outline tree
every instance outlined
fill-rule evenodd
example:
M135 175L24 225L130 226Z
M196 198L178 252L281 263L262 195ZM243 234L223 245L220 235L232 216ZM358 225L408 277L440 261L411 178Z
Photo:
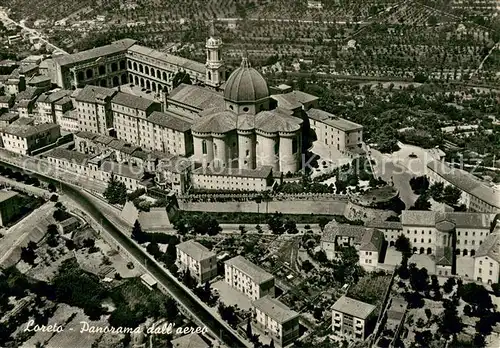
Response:
M166 253L165 251L164 258L164 262L168 265L175 263L177 255L176 252L176 248L175 244L171 243L170 242L167 246Z
M21 259L28 264L33 265L36 263L34 262L37 257L37 256L34 251L34 250L28 247L22 247L21 250Z
M400 234L397 239L395 243L396 250L400 251L402 254L406 254L408 257L411 256L411 243L409 239L405 236L402 234Z
M118 204L122 205L125 204L127 196L127 192L125 184L117 180L116 179L114 173L111 173L110 179L109 179L107 188L104 193L104 197L107 199L110 204Z
M181 84L192 84L190 76L187 72L183 71L180 71L176 73L173 78L172 83L173 88L175 88L179 86Z
M304 260L302 263L302 269L307 273L311 271L313 268L314 270L314 265L308 260Z
M48 191L50 192L54 192L56 191L56 187L53 183L49 183L48 186Z
M189 269L187 269L184 273L183 278L182 280L184 285L185 285L189 288L194 288L192 287L196 286L196 281L191 275Z
M429 330L426 330L422 331L416 331L415 334L415 342L421 346L424 347L429 347L431 342L432 342L433 336L431 331Z
M500 295L500 285L499 283L495 283L491 285L493 291L495 295L495 296L499 297Z
M47 235L48 233L47 241L47 245L49 245L51 247L57 247L58 245L58 238L57 240L58 233L57 226L53 224L51 224L47 226Z
M323 231L325 227L330 221L331 220L325 217L320 217L318 220L318 224L321 230L322 231Z
M285 224L284 222L284 227L287 233L291 234L295 234L298 233L298 229L297 229L295 221L291 219L286 219Z
M52 196L51 194L50 201L54 202L57 202L58 200L58 195L54 194Z
M429 278L428 273L426 268L418 268L412 263L409 268L410 274L410 283L413 289L418 292L424 292L428 290L429 284Z
M453 206L458 206L458 202L461 196L461 191L460 189L456 187L451 185L448 185L444 188L443 193L442 202L448 205Z
M161 252L157 243L155 242L150 242L147 247L146 249L148 253L152 255L155 259L161 256L162 253Z
M275 213L269 217L268 222L268 226L270 230L271 230L273 234L283 234L284 232L284 221L282 217L282 213L277 212Z
M431 204L429 200L429 197L427 193L424 193L419 196L412 207L410 207L410 210L430 210L431 206Z
M454 285L455 287L456 281L455 283L455 278L451 277L452 278L448 278L444 284L443 287L444 292L448 294L452 292L453 290Z
M475 311L479 310L482 312L487 311L494 307L490 296L488 291L484 287L484 286L474 283L463 284L459 289L459 295L464 301L468 303L474 307Z
M145 243L147 240L147 236L142 230L142 228L138 220L136 220L133 227L131 237L135 240L140 244Z

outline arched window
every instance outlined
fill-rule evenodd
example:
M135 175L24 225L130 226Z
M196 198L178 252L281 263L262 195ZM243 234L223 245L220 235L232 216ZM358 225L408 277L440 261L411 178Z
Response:
M212 75L210 71L208 71L208 80L211 80L212 79Z
M135 61L133 64L133 70L137 71L138 69L137 63Z
M203 155L207 154L207 145L206 140L203 140L202 143L202 154L205 154Z
M139 64L139 72L142 73L144 72L143 65L141 64Z
M166 81L168 81L168 78L166 72L163 72L162 77L163 75L163 80Z
M119 79L119 77L118 76L114 76L113 79L113 86L115 87L119 85L120 84Z
M432 248L428 247L430 248L427 248L427 254L432 254Z
M470 252L470 256L475 256L475 251L473 248Z
M98 71L99 71L99 75L104 75L106 72L106 67L104 65L100 65L102 66L99 66Z
M121 82L122 84L126 84L128 81L127 76L126 74L122 74L121 77Z
M120 69L123 70L127 67L126 66L125 60L121 60L119 64L120 64Z
M218 145L214 144L214 156L217 156L218 150L217 146Z
M114 61L111 65L111 68L112 72L116 72L118 69L118 64L115 62Z
M132 69L132 62L130 61L128 61L128 68L131 69Z
M91 69L87 69L86 74L87 79L89 79L93 77L93 70Z
M145 68L145 74L149 75L149 68L147 65Z
M156 75L157 79L161 79L161 71L160 70L156 70Z
M155 69L153 68L152 67L150 73L152 77L155 77Z

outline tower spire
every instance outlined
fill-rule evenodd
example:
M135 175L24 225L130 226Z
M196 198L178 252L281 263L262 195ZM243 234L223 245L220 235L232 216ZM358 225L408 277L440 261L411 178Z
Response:
M210 37L214 38L215 36L215 21L213 18L210 22L209 31L209 37Z

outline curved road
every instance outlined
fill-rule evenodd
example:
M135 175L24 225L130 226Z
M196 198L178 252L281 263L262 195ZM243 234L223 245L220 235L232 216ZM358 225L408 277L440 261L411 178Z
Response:
M247 347L247 345L236 335L217 320L212 313L198 303L196 299L173 280L171 275L165 271L151 259L150 255L138 247L128 236L123 233L111 222L106 217L86 196L81 193L81 189L66 183L34 172L33 175L46 182L51 182L62 189L62 191L70 197L81 206L82 210L91 216L97 221L101 221L101 227L107 231L116 241L134 257L138 260L148 259L152 261L146 263L146 269L160 282L166 287L173 297L191 312L199 321L203 323L214 333L219 333L218 338L231 348ZM23 171L25 170L12 164L0 160L2 165Z

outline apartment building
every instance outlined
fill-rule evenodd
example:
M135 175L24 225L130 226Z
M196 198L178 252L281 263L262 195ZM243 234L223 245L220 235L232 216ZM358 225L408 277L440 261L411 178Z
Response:
M299 313L295 312L279 301L267 295L252 302L255 323L278 345L283 347L294 342L300 336L299 327Z
M146 183L143 182L144 174L143 168L139 167L115 162L108 160L101 163L100 169L101 181L105 182L109 181L112 175L114 175L115 179L125 184L127 191L134 191L140 188L146 188Z
M45 123L36 125L22 124L21 118L0 131L3 146L6 150L25 155L30 155L33 151L56 142L60 135L60 125Z
M237 256L225 262L225 280L229 285L248 296L251 300L256 300L267 295L274 297L275 292L274 281L274 276L241 256Z
M372 271L377 268L380 255L384 242L384 233L377 229L360 226L346 225L342 225L333 220L325 226L321 239L321 247L325 252L328 259L333 260L341 257L342 249L346 247L353 247L358 251L359 257L359 264L367 271Z
M192 240L187 241L176 245L177 255L177 263L183 271L189 270L191 275L200 283L204 283L211 280L217 276L217 263L216 254L197 242Z
M433 254L438 247L450 247L457 255L470 256L474 256L479 247L490 233L495 219L495 214L487 213L459 212L444 212L424 211L404 210L401 215L402 233L409 239L412 244L414 252ZM389 241L389 246L393 246L397 237L391 234Z
M474 280L490 285L492 284L499 283L500 277L500 229L486 237L486 238L479 248L474 259Z
M49 163L55 167L67 171L80 175L88 176L88 162L91 156L75 151L68 150L63 148L57 148L44 155L48 163Z
M330 148L341 152L352 151L361 148L363 140L363 129L362 125L357 124L348 120L341 118L322 110L314 108L310 108L307 112L309 119L311 128L315 131L318 141L319 141Z
M272 166L263 166L256 169L223 168L203 167L194 170L191 175L193 188L198 189L221 191L227 190L232 191L256 191L260 192L270 190L274 182L272 170Z
M353 299L346 296L342 296L335 303L332 308L332 327L334 334L340 337L363 341L372 332L374 321L377 319L372 316L376 307L358 300Z
M161 111L161 104L155 102L151 100L127 94L119 91L111 100L111 109L113 113L113 123L117 138L133 144L144 145L148 148L152 148L153 146L150 135L154 132L153 124L148 122L147 119L154 111Z
M52 59L47 61L47 73L53 83L62 88L72 89L73 88L81 88L86 85L92 85L104 87L111 87L128 83L128 78L126 60L126 50L137 42L131 39L123 39L104 46L99 47L69 55L58 56Z
M63 103L71 103L69 97L72 93L72 91L66 90L58 90L56 91L51 91L43 93L37 98L35 105L35 119L37 123L56 123L55 109L56 109L55 103L63 99L64 99ZM59 104L61 108L63 104Z
M141 145L152 150L154 150L171 153L175 155L185 156L187 157L193 154L193 140L191 132L191 123L182 118L177 114L167 109L165 112L153 111L147 119L147 129L152 130L151 132L145 132L145 136ZM145 127L146 129L146 122L143 121Z
M107 88L87 85L75 96L76 108L79 127L81 131L96 133L105 135L109 135L109 131L113 126L113 115L111 105L111 100L117 91Z
M0 96L0 109L9 109L14 105L15 97L12 95L2 95L4 96Z
M473 175L463 170L449 167L445 162L432 161L427 164L427 176L431 184L439 182L459 188L462 192L460 202L466 206L469 211L489 213L496 213L500 212L500 191L488 186Z

